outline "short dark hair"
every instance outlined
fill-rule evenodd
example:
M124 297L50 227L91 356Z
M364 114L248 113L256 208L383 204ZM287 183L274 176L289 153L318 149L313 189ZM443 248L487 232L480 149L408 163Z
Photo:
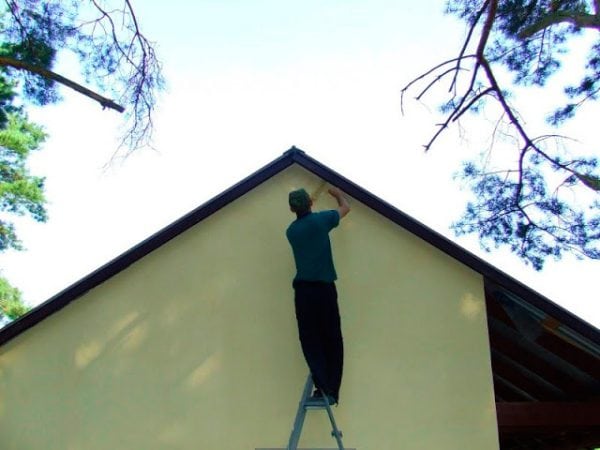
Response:
M297 213L301 213L305 212L309 210L311 206L311 200L309 195L305 189L299 189L289 193L289 205L292 210Z

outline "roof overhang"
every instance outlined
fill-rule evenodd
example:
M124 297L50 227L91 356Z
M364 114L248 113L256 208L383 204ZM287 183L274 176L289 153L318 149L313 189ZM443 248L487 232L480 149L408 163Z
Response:
M342 190L355 199L482 275L485 285L492 364L501 436L509 436L518 426L513 424L522 416L552 417L560 407L546 402L568 402L570 408L582 417L591 409L600 418L597 401L600 396L600 331L596 328L460 246L384 201L293 146L281 156L241 181L88 275L0 330L0 345L11 340L164 244L295 163ZM572 440L600 441L600 433L597 422L589 423L583 420Z

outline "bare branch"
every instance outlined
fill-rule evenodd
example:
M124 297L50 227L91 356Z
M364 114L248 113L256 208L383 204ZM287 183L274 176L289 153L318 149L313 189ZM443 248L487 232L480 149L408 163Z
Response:
M162 87L163 81L160 64L157 59L152 45L141 32L137 18L129 0L124 0L120 9L110 13L103 9L102 3L96 0L89 0L101 14L102 25L105 33L110 37L118 67L124 64L130 69L128 73L121 73L119 77L123 87L121 100L131 105L131 113L128 114L129 130L122 138L120 148L127 148L127 154L138 148L149 144L153 126L152 116L156 101L152 92ZM122 30L126 31L126 36L120 36Z
M433 144L441 134L448 126L452 122L456 116L461 110L464 103L467 97L473 90L474 85L477 75L478 64L476 64L472 78L469 86L465 94L461 99L457 106L455 106L451 113L447 115L446 119L443 124L439 124L439 128L430 141L424 147L426 152L430 149Z
M475 95L468 104L464 106L461 110L457 111L452 120L452 121L456 121L457 120L467 111L479 100L486 95L487 95L495 90L491 88L487 88Z
M414 98L417 100L421 100L421 99L431 87L439 81L448 74L457 71L455 70L460 70L462 69L452 68L448 69L436 77Z
M457 58L453 58L445 61L433 67L412 80L401 89L401 97L408 90L416 83L434 72L444 66L455 62L460 59L474 58L477 55L471 54L469 55L465 55Z
M527 152L530 147L526 144L521 150L519 155L518 166L518 176L517 189L515 193L515 204L520 206L521 200L521 195L523 187L523 177L524 173L523 166L524 159Z
M129 52L126 52L122 47L118 38L115 25L111 15L102 9L102 7L98 4L96 0L92 0L92 4L103 14L101 20L105 18L109 22L111 29L111 33L113 40L113 44L118 50L120 54L126 58L128 63L135 67L136 63L129 58Z
M541 40L539 47L537 62L537 70L539 70L542 64L542 60L544 51L545 38L548 31L547 29L544 29L542 33Z
M0 56L0 66L6 66L31 73L53 80L70 88L98 102L105 108L113 109L119 112L124 112L124 107L116 103L112 100L104 97L89 89L48 69L8 57Z
M459 57L456 60L456 72L454 77L450 86L449 93L456 85L459 68L460 70L460 63L468 45L471 39L473 33L481 17L487 8L488 6L489 0L486 0L481 8L478 12L473 22L470 27L462 47L459 53Z
M445 122L439 125L439 128L430 141L424 147L427 152L443 131L448 127L449 123L464 113L463 105L468 97L473 91L477 77L480 65L480 61L483 57L483 53L493 22L493 18L497 5L497 1L493 1L488 4L489 0L486 0L485 4L490 10L487 17L482 31L482 35L479 42L476 54L476 61L471 79L469 85L460 101L446 118ZM479 13L478 20L486 8L482 8ZM463 58L460 56L454 60L460 61ZM492 90L488 90L484 93L488 93ZM470 102L471 106L474 102Z
M491 0L488 6L489 10L482 30L476 53L478 61L484 60L484 51L492 29L498 5L498 0Z
M401 112L404 116L404 95L414 84L423 79L434 72L442 67L451 63L455 62L458 58L454 58L443 62L435 66L424 73L417 77L412 80L401 89L401 101L400 99ZM467 55L460 58L474 58L476 55ZM447 70L444 74L448 74Z
M446 120L445 122L441 124L436 124L439 128L438 130L426 145L423 146L425 151L425 152L429 151L433 144L445 129L448 127L450 120Z

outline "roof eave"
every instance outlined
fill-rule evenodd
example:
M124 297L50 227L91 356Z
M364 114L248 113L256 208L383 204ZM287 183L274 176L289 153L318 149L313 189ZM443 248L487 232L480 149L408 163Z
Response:
M292 147L281 156L225 191L161 230L48 300L13 322L0 331L0 345L4 344L50 315L64 307L91 289L97 286L162 245L254 188L295 163L341 189L349 195L482 275L485 280L489 280L513 292L543 311L559 320L577 332L600 345L600 331L594 327L538 293L411 217L312 158L296 147Z

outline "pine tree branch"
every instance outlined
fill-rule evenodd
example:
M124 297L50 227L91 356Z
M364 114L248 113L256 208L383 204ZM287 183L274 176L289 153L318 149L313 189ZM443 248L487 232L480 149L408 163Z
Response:
M492 90L496 93L498 101L505 112L509 120L513 125L525 143L524 147L521 151L521 160L527 150L531 149L550 162L554 166L574 175L587 187L597 192L600 192L600 180L591 175L581 173L569 167L569 165L561 163L557 159L552 157L545 152L531 139L505 98L494 75L491 67L486 59L482 57L481 65L491 86Z
M457 110L454 115L452 121L456 121L475 104L475 103L486 95L494 91L494 89L490 87L491 88L487 88L480 92L475 95L467 105L463 106L461 110Z
M449 69L448 69L434 78L415 98L416 100L420 101L422 98L432 86L436 84L444 77L448 74L456 71L461 69L458 69L454 67L453 67Z
M560 11L552 12L544 16L538 21L520 31L518 35L519 39L526 39L531 37L538 32L557 24L564 23L569 23L580 28L588 28L600 30L600 15L598 11L600 0L595 0L596 10L596 14L589 14L576 12Z
M485 59L484 54L485 48L495 20L498 6L498 0L493 0L489 2L488 9L488 13L485 20L476 52L478 63Z
M588 217L586 212L573 207L558 194L558 189L576 187L600 194L600 178L597 174L596 158L579 158L568 162L548 151L542 140L561 136L530 136L522 118L514 108L496 73L496 63L511 68L511 57L528 58L543 78L548 69L545 52L551 53L551 46L556 40L550 35L553 31L572 32L567 26L600 30L600 0L587 2L589 12L591 2L596 13L575 12L548 13L552 18L544 17L544 21L526 29L532 34L524 39L518 39L514 32L506 32L506 11L498 8L506 6L505 0L481 0L468 3L469 15L460 17L467 20L468 36L450 68L443 62L407 85L406 89L424 78L430 78L420 97L445 78L451 75L449 100L443 104L444 122L436 124L437 130L425 148L426 152L450 124L457 121L468 111L478 111L480 100L489 94L495 99L500 109L500 117L493 131L490 152L501 122L507 126L506 134L518 144L515 164L500 172L483 173L471 162L461 176L470 181L477 200L469 203L462 219L452 226L457 234L478 233L482 244L492 242L496 245L509 245L512 251L531 263L539 270L547 256L560 257L563 252L572 252L600 260L600 252L596 244L600 239L597 216ZM475 60L472 64L472 77L458 88L457 83L464 63L463 54L470 43L476 45ZM525 9L518 11L518 19L531 18L541 5L538 0L524 2ZM547 182L554 179L544 177L549 168L565 180L558 185L552 197L546 190ZM554 30L551 25L562 23L566 30ZM593 86L588 98L595 98L598 93ZM476 24L479 37L476 41L472 38ZM532 42L539 45L539 54L535 54L537 47ZM463 11L452 11L460 15ZM505 38L498 40L499 34Z
M465 91L465 93L458 103L447 117L444 123L439 124L439 128L432 138L424 147L424 148L427 153L434 143L444 130L449 126L450 122L453 122L458 113L459 114L462 115L461 111L466 100L468 96L471 92L474 92L474 88L480 64L477 56L476 62L473 69L473 73L468 87Z
M402 114L404 115L404 95L414 84L428 76L444 66L457 61L461 59L471 58L475 58L476 55L472 54L467 55L461 55L460 57L447 60L433 67L426 72L417 77L412 80L401 89L401 102L400 100L401 110ZM436 78L438 81L444 76L451 72L451 71L446 70L443 75ZM421 92L420 97L425 93ZM451 70L457 70L455 68Z
M0 56L0 66L6 66L38 75L44 78L52 80L64 85L96 101L101 104L103 108L108 108L113 109L121 113L126 109L112 100L104 97L89 89L73 81L45 68L19 60L4 56Z
M24 36L26 35L25 31L25 27L22 22L20 18L19 9L18 5L12 0L5 0L5 2L11 15L12 15L19 27L21 32L21 35Z
M481 17L487 8L488 6L489 0L486 0L481 8L478 12L470 27L462 47L459 53L459 56L456 61L456 71L449 90L450 92L456 85L458 75L460 68L460 64L470 41L473 33Z
M497 99L509 119L523 140L525 144L520 153L520 167L525 154L530 148L547 160L553 165L574 175L581 180L584 185L598 193L600 185L596 178L586 174L582 174L566 165L561 163L546 153L531 139L521 123L508 103L495 77L489 62L484 55L486 44L494 22L498 4L498 0L490 0L488 15L484 24L480 41L476 52L478 63L482 68L484 72L492 90L496 93ZM519 185L522 184L520 179Z

